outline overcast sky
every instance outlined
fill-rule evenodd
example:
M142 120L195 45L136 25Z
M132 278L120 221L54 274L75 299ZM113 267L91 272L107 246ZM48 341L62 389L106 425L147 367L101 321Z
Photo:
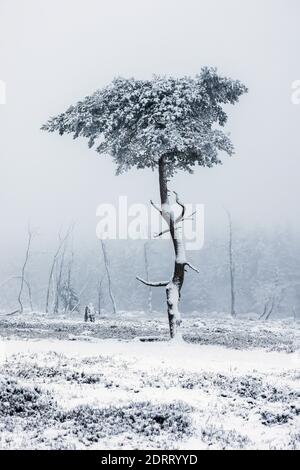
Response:
M153 74L194 75L205 65L217 66L220 73L242 80L249 88L249 94L243 97L238 105L229 110L227 129L231 134L236 150L236 157L224 157L224 165L211 169L197 169L194 175L180 173L172 184L187 202L205 203L207 220L223 221L222 205L230 209L235 220L247 225L276 223L285 220L292 222L299 217L299 139L300 107L291 103L292 82L300 78L299 55L300 0L25 0L0 0L0 78L7 84L7 105L0 105L0 177L1 245L5 250L23 237L28 219L43 234L54 235L62 224L76 219L79 230L94 236L96 225L95 208L102 202L116 202L119 195L128 195L131 202L147 202L150 198L158 199L157 175L148 170L132 171L117 178L110 157L100 157L82 141L42 132L38 128L51 116L63 111L71 104L108 83L117 75L149 78Z

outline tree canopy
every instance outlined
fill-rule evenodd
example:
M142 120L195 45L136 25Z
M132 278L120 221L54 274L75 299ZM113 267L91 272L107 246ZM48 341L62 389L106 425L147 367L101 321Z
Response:
M170 175L180 169L191 172L195 165L210 167L221 162L218 155L221 150L232 156L234 150L231 140L222 129L227 121L227 115L223 108L224 104L235 104L247 89L240 81L220 76L215 68L203 68L200 73L193 78L189 77L177 78L156 76L151 80L142 80L117 78L108 86L83 99L63 113L51 119L41 128L50 132L69 133L75 138L86 137L90 148L94 146L99 154L110 154L117 164L117 174L133 167L142 168L155 168L161 156L165 155Z

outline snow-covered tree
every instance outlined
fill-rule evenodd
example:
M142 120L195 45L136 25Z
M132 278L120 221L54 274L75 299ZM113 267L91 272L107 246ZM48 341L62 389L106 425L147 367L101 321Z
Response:
M176 200L181 209L181 214L176 217L170 204L168 182L177 170L184 170L191 173L195 165L209 167L221 163L219 156L220 150L232 156L234 150L230 138L221 130L227 121L227 115L222 106L228 104L235 104L239 97L248 90L241 82L219 76L216 69L204 68L194 78L186 77L181 78L155 77L151 80L141 80L118 78L105 88L97 91L71 107L65 112L49 120L41 129L51 132L71 133L75 139L80 136L88 138L89 147L96 146L96 151L100 154L110 154L117 165L117 174L134 167L158 169L161 205L156 207L167 224L172 238L175 254L174 272L171 280L163 282L152 282L139 279L145 284L152 287L166 286L167 304L171 338L175 336L176 328L181 322L178 307L186 267L192 267L186 258L183 240L180 235L185 212L185 207L177 193Z

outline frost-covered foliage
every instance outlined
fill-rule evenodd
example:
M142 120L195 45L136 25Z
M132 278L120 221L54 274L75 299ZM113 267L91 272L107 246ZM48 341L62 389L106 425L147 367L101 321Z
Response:
M46 417L53 404L53 401L49 394L42 392L40 388L35 386L33 387L28 387L21 385L13 379L9 379L6 377L0 377L0 389L1 393L0 408L0 417L7 416L5 415L12 416L16 415L20 417L30 417L38 414L39 418L42 416Z
M78 439L87 446L102 439L116 435L127 433L147 437L160 436L163 432L167 433L172 440L179 439L190 433L191 420L188 414L193 410L184 403L158 404L154 405L149 402L137 402L124 407L113 406L102 409L98 409L87 406L81 406L74 409L69 412L62 412L59 417L60 422L68 422L72 421L74 424L74 432Z
M50 119L41 129L51 132L70 133L75 138L80 136L88 138L90 148L97 142L96 150L100 154L107 153L112 155L118 166L118 174L134 166L138 168L154 168L158 163L159 158L163 155L167 158L170 175L179 169L191 171L193 166L197 164L210 167L221 162L218 156L218 151L224 151L231 156L233 152L233 146L229 138L221 129L227 121L227 115L222 106L229 103L234 105L247 89L241 82L219 76L215 68L203 68L200 74L192 78L188 77L178 78L155 77L151 80L141 80L118 78L105 88L97 91L71 107L64 113Z

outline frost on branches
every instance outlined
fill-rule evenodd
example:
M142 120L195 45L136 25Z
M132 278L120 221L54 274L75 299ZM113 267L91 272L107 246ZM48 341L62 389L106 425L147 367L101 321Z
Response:
M233 146L229 138L221 129L227 121L227 115L221 106L225 104L235 104L241 95L248 90L241 82L219 76L214 68L203 68L200 74L193 78L188 77L176 78L155 77L151 80L141 80L117 78L107 87L80 101L65 112L49 120L41 129L52 132L57 131L61 134L70 133L76 138L80 136L88 138L90 148L96 144L96 149L99 154L111 154L118 166L117 172L120 173L134 166L138 168L156 167L162 154L166 156L169 175L180 169L191 172L193 165L197 165L210 167L221 162L218 156L218 151L225 151L228 155L233 155Z

